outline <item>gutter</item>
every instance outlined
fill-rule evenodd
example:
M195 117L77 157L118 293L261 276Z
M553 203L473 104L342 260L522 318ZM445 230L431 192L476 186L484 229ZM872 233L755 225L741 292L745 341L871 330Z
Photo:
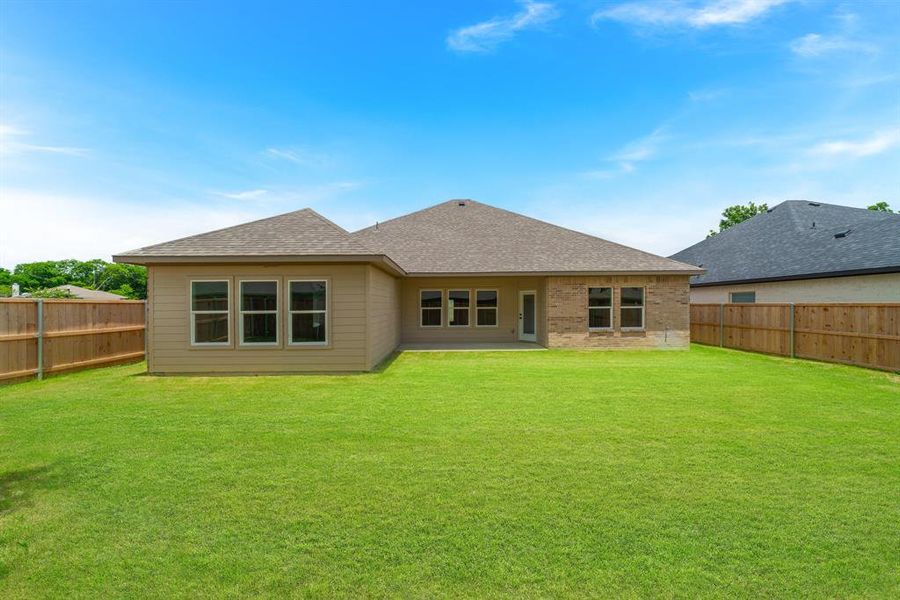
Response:
M691 283L691 288L710 287L729 285L758 283L813 279L821 279L854 276L864 275L879 274L900 273L900 266L892 266L867 269L861 269L837 271L790 275L772 277L726 280L719 280L711 282Z

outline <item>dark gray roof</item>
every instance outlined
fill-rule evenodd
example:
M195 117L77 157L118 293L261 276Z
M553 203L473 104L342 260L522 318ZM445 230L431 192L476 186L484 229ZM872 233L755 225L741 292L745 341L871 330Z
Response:
M353 239L377 252L387 254L409 274L474 273L627 272L697 272L696 268L688 265L471 200L452 200L354 232Z
M706 274L692 278L692 285L709 285L728 282L788 279L845 274L900 271L900 215L863 209L806 201L793 200L784 202L769 210L675 254L670 258L700 266L707 270Z
M307 207L301 210L239 225L141 248L119 254L115 257L123 262L133 259L160 257L171 258L257 256L261 257L278 256L355 256L372 255L371 251L352 238L348 232Z

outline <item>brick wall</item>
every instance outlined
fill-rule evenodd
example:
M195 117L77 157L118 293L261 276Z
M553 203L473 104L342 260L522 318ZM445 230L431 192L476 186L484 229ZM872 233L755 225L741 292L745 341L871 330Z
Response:
M687 276L668 275L664 276L549 277L547 282L546 299L548 326L548 347L612 348L687 348L690 340L690 290ZM588 291L589 287L613 287L613 331L588 331ZM644 329L640 331L623 331L620 327L620 291L622 287L644 287Z

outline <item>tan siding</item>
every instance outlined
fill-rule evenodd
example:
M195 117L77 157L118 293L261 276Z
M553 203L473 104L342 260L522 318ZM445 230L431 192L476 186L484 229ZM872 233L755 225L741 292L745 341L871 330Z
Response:
M549 347L612 348L687 348L690 340L689 276L667 275L661 276L550 277L548 281L548 309ZM608 332L588 331L588 287L613 287L613 330ZM620 330L619 312L622 287L645 287L645 328L641 331Z
M401 316L402 322L401 341L405 343L454 342L515 342L518 338L518 294L520 290L536 290L537 312L537 341L546 344L545 277L422 277L417 278L406 278L401 281ZM470 327L447 327L446 300L446 290L468 289L473 291L472 301L474 307L474 289L498 289L498 327L475 327L475 309L470 314L471 323ZM439 328L422 328L419 324L419 290L440 289L445 292L443 326Z
M805 303L826 302L900 302L900 273L894 273L819 279L799 280L721 286L697 287L691 289L691 303L730 303L730 292L756 291L756 303L783 302Z
M366 326L366 265L328 265L234 265L150 266L151 346L149 369L155 373L228 372L233 373L359 371L367 369ZM285 287L287 280L319 277L329 280L328 347L286 347L286 338ZM281 283L279 313L281 345L276 348L247 348L238 345L237 282L241 279L268 279L278 279ZM190 346L189 282L193 279L220 279L232 281L231 318L231 348L199 348Z
M368 280L367 309L368 313L367 328L367 347L369 368L374 368L392 352L398 345L400 341L400 281L396 278L375 267L369 266L368 271Z

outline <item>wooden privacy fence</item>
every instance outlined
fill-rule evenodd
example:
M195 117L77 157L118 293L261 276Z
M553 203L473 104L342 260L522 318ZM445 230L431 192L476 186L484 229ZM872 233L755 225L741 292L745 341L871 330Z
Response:
M142 359L145 352L145 301L107 301L44 299L0 299L0 383L33 376L41 378L46 374Z
M900 371L900 303L884 304L691 304L691 338L693 342L756 352L842 363L887 370Z

